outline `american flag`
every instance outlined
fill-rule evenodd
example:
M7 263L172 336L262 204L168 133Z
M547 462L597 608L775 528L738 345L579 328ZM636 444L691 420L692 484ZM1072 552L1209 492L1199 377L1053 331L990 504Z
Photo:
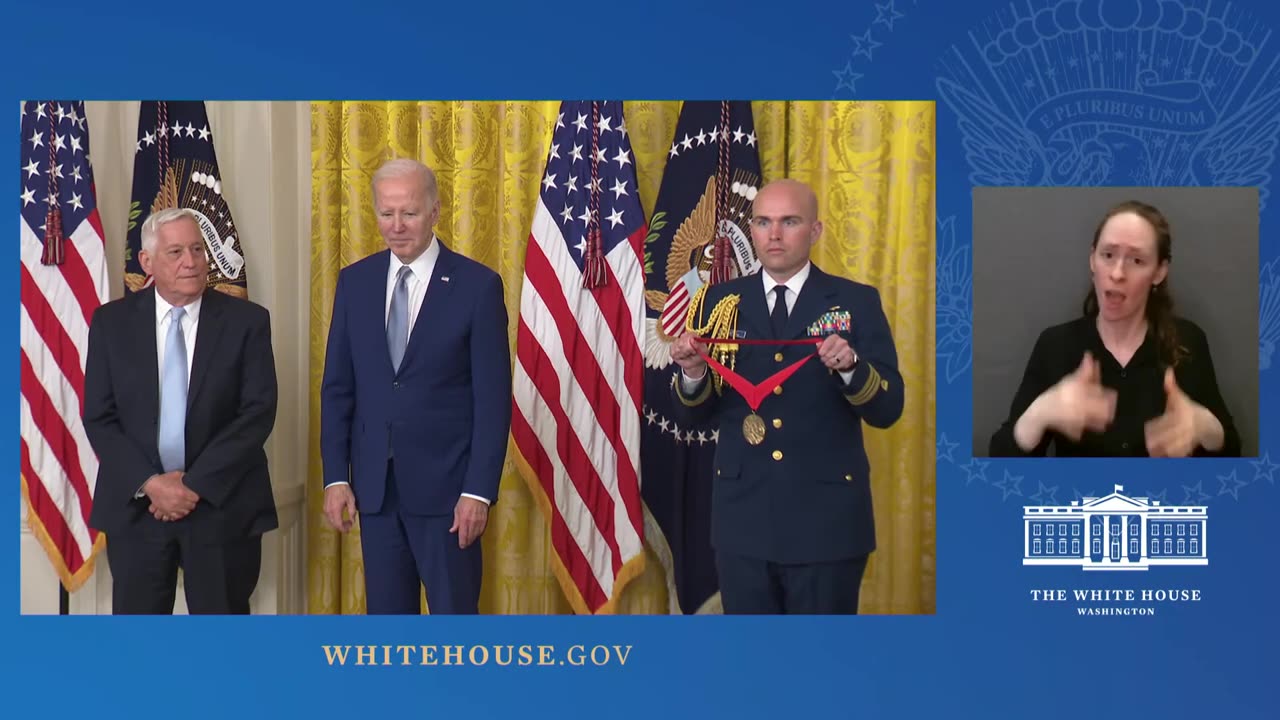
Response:
M108 298L103 229L97 208L89 151L88 131L83 102L23 102L21 124L21 200L20 437L21 479L31 530L44 546L65 588L73 592L88 578L104 538L88 526L98 462L81 423L88 330L93 311Z
M639 199L631 145L620 102L563 102L556 120L527 249L519 319L513 394L513 434L522 471L550 524L556 574L576 613L613 612L625 584L643 570L643 513L640 495L640 415L643 399L644 268L643 249L647 226Z

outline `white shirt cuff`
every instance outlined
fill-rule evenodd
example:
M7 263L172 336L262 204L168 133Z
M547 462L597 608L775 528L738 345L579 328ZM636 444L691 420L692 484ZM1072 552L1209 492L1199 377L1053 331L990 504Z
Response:
M461 496L471 498L483 502L487 506L491 504L489 500L483 497L476 495L468 493L461 493Z
M680 381L682 392L686 395L692 395L707 377L705 371L703 377L696 379L691 378L682 368Z

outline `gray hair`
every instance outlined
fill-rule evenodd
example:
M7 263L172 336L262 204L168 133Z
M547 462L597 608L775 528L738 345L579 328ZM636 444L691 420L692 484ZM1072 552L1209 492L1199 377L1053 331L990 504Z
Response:
M160 227L185 217L190 218L199 228L199 221L195 212L189 208L166 208L151 214L142 225L141 234L141 251L151 254L154 250Z
M428 200L433 201L438 199L438 186L436 176L433 170L426 165L416 160L405 158L396 158L386 162L377 169L372 177L371 183L376 195L376 188L378 183L389 179L416 176L420 179Z

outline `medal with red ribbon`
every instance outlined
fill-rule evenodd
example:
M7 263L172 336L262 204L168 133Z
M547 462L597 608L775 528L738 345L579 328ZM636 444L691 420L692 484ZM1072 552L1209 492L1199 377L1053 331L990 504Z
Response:
M699 351L699 355L727 382L742 396L752 411L743 421L743 435L749 444L758 445L763 442L766 430L765 422L757 412L764 399L817 354L809 354L767 378L759 384L754 384L708 354ZM819 345L825 338L810 338L799 340L761 340L727 339L696 337L696 341L709 345L720 344L747 345Z

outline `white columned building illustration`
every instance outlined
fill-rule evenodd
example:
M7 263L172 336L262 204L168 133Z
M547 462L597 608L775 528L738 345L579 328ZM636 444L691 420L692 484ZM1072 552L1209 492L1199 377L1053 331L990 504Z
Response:
M1145 570L1154 565L1207 565L1207 506L1166 506L1145 497L1130 497L1122 494L1123 486L1115 484L1113 493L1101 498L1086 497L1067 506L1024 506L1024 565L1072 565L1087 570Z

